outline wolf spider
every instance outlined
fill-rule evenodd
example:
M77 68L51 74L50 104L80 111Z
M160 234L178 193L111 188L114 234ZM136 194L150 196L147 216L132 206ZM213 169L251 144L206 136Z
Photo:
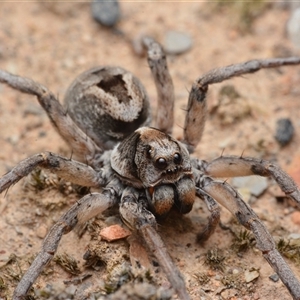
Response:
M220 219L219 203L230 211L242 225L253 232L258 248L285 285L295 300L300 298L300 284L290 268L277 251L274 240L252 209L244 202L239 194L226 182L213 179L215 177L227 177L256 175L273 177L284 192L300 207L300 191L292 179L276 165L261 159L232 156L222 156L210 162L189 156L200 141L204 129L206 110L206 93L210 84L218 83L233 77L255 72L263 68L272 68L287 65L300 64L300 58L295 57L278 59L254 60L212 70L196 80L190 91L184 128L184 136L181 142L171 137L173 122L174 92L172 81L167 68L166 58L161 46L149 37L141 40L148 53L148 62L157 88L158 102L155 128L149 127L151 121L148 97L140 81L130 73L119 67L99 67L91 69L77 77L68 90L65 97L65 109L59 102L53 93L35 81L0 70L0 81L22 92L37 96L39 102L48 115L54 127L83 163L48 152L37 154L22 161L0 179L0 193L5 190L38 167L44 168L71 182L84 186L99 188L99 192L86 195L74 204L51 228L42 245L42 249L24 275L14 292L13 299L22 299L45 267L52 259L63 235L73 230L76 224L85 222L111 207L117 205L122 219L126 225L142 237L150 251L154 253L172 286L180 299L190 299L182 276L170 257L162 240L156 230L156 218L164 217L173 208L184 214L189 213L197 196L205 201L211 214L207 225L198 236L199 241L205 241L215 229Z

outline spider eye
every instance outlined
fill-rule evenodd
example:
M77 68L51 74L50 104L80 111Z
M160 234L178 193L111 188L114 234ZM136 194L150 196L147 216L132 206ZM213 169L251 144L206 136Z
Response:
M155 166L159 169L163 170L164 169L168 166L168 164L165 158L161 157L157 159L155 163Z
M176 164L180 164L182 162L182 158L180 154L179 153L175 153L173 158L173 162Z
M147 158L151 158L152 150L150 146L149 145L146 149L146 154Z

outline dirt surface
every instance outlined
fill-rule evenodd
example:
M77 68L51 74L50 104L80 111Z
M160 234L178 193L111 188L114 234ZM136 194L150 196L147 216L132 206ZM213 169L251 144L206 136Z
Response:
M155 108L156 92L146 60L133 52L131 41L143 32L163 42L167 30L176 30L191 35L193 42L191 50L181 55L168 57L169 68L174 81L176 93L176 112L174 134L175 138L181 138L184 119L184 109L192 82L203 73L213 68L256 58L264 58L287 54L297 54L285 35L285 25L290 12L279 7L268 7L253 22L250 32L239 31L238 11L229 9L215 10L207 3L121 3L122 17L115 30L104 28L91 19L89 3L1 3L0 16L0 68L39 81L62 99L67 87L77 74L96 65L119 65L133 72L144 83ZM285 170L289 169L293 157L299 156L300 134L299 67L286 67L281 69L265 70L229 82L241 96L243 104L233 103L229 107L217 105L222 84L211 87L208 99L210 111L204 136L194 155L209 160L218 157L221 153L259 157L278 162ZM192 299L292 299L281 281L273 282L268 277L275 273L254 247L239 255L230 246L234 241L231 233L218 227L214 235L203 245L198 245L195 240L197 232L205 225L208 216L207 208L198 200L192 212L183 218L170 218L160 226L159 230L175 262L183 274ZM32 187L32 177L19 182L0 198L0 299L10 299L21 274L41 247L43 238L51 226L80 196L72 187L66 184L58 188L55 180L40 191ZM121 275L126 272L128 280L134 278L133 286L138 281L160 285L165 291L170 286L158 266L152 266L152 281L145 272L138 275L128 275L129 243L125 240L109 243L100 240L99 230L111 224L120 222L117 214L111 213L101 217L91 223L81 238L73 232L64 237L58 250L59 255L67 253L74 258L79 270L72 273L64 271L57 263L52 262L38 279L33 290L50 290L72 294L77 289L77 299L86 299L87 295L97 292L98 296L109 290L107 286L114 276L119 284ZM70 157L72 152L52 127L46 115L33 97L19 93L1 84L0 89L0 173L4 174L21 160L33 154L46 150ZM251 205L274 235L286 238L292 233L300 233L300 228L292 218L295 214L294 209L285 202L278 202L273 194L280 195L270 179L268 190ZM274 139L276 119L289 116L295 127L295 134L291 143L282 149ZM220 251L224 257L224 266L222 270L216 270L204 263L208 251ZM99 254L103 261L98 261L93 269L85 267L83 256L89 250ZM244 273L254 269L259 270L259 277L246 284ZM222 208L222 223L231 225L231 215ZM299 264L287 260L296 274L300 278ZM148 262L141 250L136 250L141 256L141 261ZM41 291L37 299L43 299Z

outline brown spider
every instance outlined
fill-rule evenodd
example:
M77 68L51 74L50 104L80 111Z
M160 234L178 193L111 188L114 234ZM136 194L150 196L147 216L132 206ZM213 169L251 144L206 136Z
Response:
M272 237L252 209L243 201L238 193L226 182L212 179L212 177L228 177L253 175L270 176L274 178L282 190L300 206L300 191L291 178L277 166L264 160L233 156L222 156L210 162L191 157L190 154L200 141L204 127L206 112L206 95L209 85L227 80L232 77L255 72L263 68L300 64L300 57L278 59L254 60L213 70L196 80L190 92L184 129L184 140L180 142L167 135L172 133L174 94L172 81L167 68L166 58L160 45L150 38L143 38L143 45L148 51L148 60L156 85L158 96L158 105L155 128L148 127L151 121L148 97L140 81L124 69L116 67L98 67L81 74L70 87L65 97L66 111L49 90L33 80L13 75L4 71L0 71L0 81L22 92L35 95L59 133L70 146L75 154L86 164L48 152L37 154L25 159L0 179L0 193L5 190L38 167L45 168L67 180L83 186L99 188L99 192L86 195L70 208L51 229L44 241L41 250L15 290L13 299L23 298L44 268L54 256L62 236L72 230L77 224L87 221L110 207L117 205L124 223L142 236L150 251L155 254L169 281L181 299L190 299L182 277L169 255L164 244L156 230L156 218L165 216L172 209L176 209L184 215L191 210L196 196L205 201L211 214L208 224L199 236L199 240L205 241L214 230L219 221L220 213L218 202L224 206L235 216L242 225L253 232L259 249L295 299L300 299L300 283L277 250Z

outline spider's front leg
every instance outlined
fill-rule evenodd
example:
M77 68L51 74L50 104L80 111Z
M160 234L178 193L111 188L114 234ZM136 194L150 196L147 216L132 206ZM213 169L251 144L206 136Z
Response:
M290 197L294 200L298 207L300 207L300 191L293 179L278 166L268 161L249 157L227 156L222 156L210 162L204 167L203 171L207 174L214 177L230 177L245 176L256 175L274 178L282 190L286 195Z
M32 171L38 167L49 169L52 173L56 174L62 178L73 183L89 187L94 187L103 186L105 183L105 176L99 172L97 172L92 168L84 164L71 159L67 159L58 155L54 154L50 152L45 152L38 154L34 155L22 161L10 171L3 176L0 180L0 193L7 189L14 184L27 175Z
M300 283L288 265L277 250L274 240L264 225L252 209L245 203L237 192L230 185L225 182L215 181L201 172L195 172L195 178L197 189L203 190L216 200L233 214L243 226L252 231L256 240L257 246L265 258L280 278L290 292L294 299L300 299Z
M193 152L201 139L204 130L206 111L206 96L209 85L222 82L231 78L240 76L246 74L256 72L264 68L272 68L289 65L296 65L300 64L300 57L290 57L288 58L277 58L271 59L253 60L238 64L231 65L224 67L211 70L199 78L195 81L190 92L188 102L184 128L184 141L188 147L189 151Z
M116 193L113 188L107 188L101 193L93 193L85 196L78 201L56 222L50 230L43 243L42 249L22 278L13 294L13 300L19 300L24 299L25 296L34 282L41 273L46 265L51 261L58 247L60 241L63 235L69 233L79 223L83 223L99 214L110 207L116 204L118 200ZM114 182L114 188L117 186Z
M156 230L157 223L154 215L146 209L146 204L147 200L143 199L144 195L140 195L139 191L131 187L127 187L124 191L122 195L120 207L120 213L123 220L130 228L139 232L143 238L150 252L154 254L159 262L173 288L174 288L181 300L186 300L190 299L184 281L180 272L172 260L168 252L164 243Z

